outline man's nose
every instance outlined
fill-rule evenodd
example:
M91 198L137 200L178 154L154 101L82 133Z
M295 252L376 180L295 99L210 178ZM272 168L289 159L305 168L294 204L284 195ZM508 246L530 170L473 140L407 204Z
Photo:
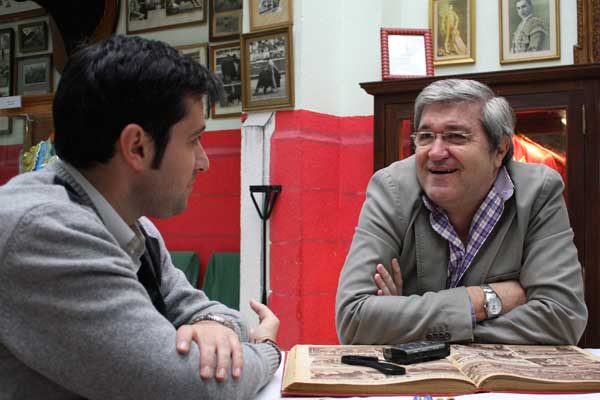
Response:
M195 158L195 170L200 170L198 171L204 172L208 170L210 165L210 162L208 157L203 147L199 146L198 150L196 151Z
M445 158L448 154L448 143L444 140L443 136L438 134L439 135L435 135L435 138L429 149L428 153L431 158Z

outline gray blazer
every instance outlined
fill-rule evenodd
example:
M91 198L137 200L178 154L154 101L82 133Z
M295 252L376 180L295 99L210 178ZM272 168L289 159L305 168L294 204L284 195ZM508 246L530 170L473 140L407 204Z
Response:
M563 196L563 185L559 174L544 165L510 162L507 168L515 187L514 196L506 202L503 215L461 280L461 287L446 289L449 254L448 243L431 228L428 210L423 206L420 198L422 191L416 176L414 156L375 172L370 181L356 231L339 280L336 302L336 327L341 344L390 344L428 338L443 339L454 342L472 342L538 344L576 344L586 326L587 310L584 302L582 274ZM526 291L528 302L495 319L484 321L472 326L469 298L465 286L517 279ZM403 296L375 296L376 288L373 278L376 264L382 263L389 269L393 257L398 258L404 281Z

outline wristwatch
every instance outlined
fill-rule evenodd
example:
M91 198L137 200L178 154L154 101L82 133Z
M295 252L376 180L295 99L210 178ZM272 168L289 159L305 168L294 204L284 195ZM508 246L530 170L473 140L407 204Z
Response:
M233 331L237 333L235 323L232 321L216 314L209 313L207 314L201 315L193 319L189 322L189 326L197 322L204 321L213 321L233 330Z
M502 308L502 302L500 298L494 290L488 285L480 285L484 293L485 298L483 306L486 311L487 315L487 319L492 319L497 317L500 315Z

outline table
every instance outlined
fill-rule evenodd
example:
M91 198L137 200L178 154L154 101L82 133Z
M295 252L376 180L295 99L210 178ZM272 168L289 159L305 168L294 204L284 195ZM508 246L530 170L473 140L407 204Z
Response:
M458 400L539 400L543 399L564 400L600 400L600 393L572 394L568 395L564 394L557 394L553 395L545 394L534 394L502 393L480 393L467 395L453 396ZM273 378L266 387L260 391L255 399L258 400L265 400L282 399L280 392L283 373L283 363L282 363ZM413 400L414 396L383 396L381 397L371 397L378 400ZM299 400L336 399L340 398L324 397L287 397L283 399ZM600 349L584 349L598 356L600 356ZM440 396L433 396L433 400L440 399L446 399L446 397ZM365 397L346 397L346 399L365 399ZM285 359L285 353L282 358Z

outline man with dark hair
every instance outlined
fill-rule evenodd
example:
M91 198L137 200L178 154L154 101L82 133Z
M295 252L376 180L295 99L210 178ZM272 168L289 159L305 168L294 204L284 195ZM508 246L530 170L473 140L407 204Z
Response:
M144 216L167 217L184 211L197 174L208 169L209 161L200 141L205 128L203 95L216 99L222 92L221 84L208 70L162 42L133 37L117 36L78 51L67 62L54 101L55 143L59 160L37 172L18 175L0 189L0 398L23 399L138 399L251 398L268 382L280 363L280 353L275 342L280 320L265 306L254 301L250 304L261 322L249 333L238 312L211 300L188 283L183 273L174 267L158 229Z
M350 250L340 277L336 305L336 319L338 335L342 343L367 344L393 344L425 339L459 342L542 344L576 344L586 326L587 310L584 302L582 274L562 193L564 188L560 175L545 165L520 163L512 160L513 111L506 100L496 96L488 87L476 81L450 79L433 82L416 98L413 139L415 155L377 171L371 179Z

